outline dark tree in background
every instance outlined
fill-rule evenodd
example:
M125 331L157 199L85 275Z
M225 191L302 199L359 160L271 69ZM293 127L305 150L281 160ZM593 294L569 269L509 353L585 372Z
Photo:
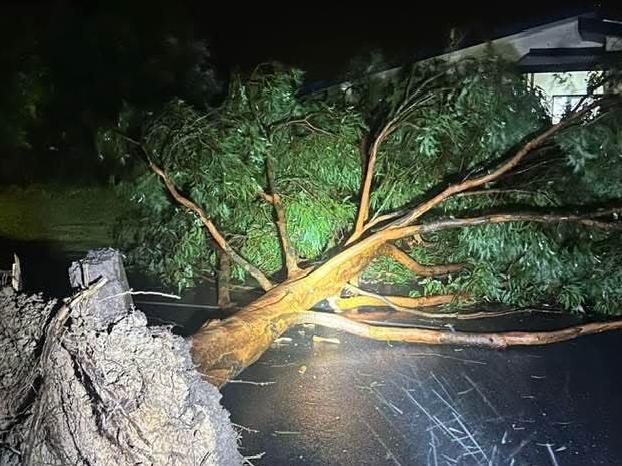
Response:
M58 1L43 3L18 3L6 6L1 22L3 44L0 59L3 71L0 93L0 110L8 117L0 130L0 141L3 182L63 181L67 183L103 180L112 172L122 174L114 165L104 163L95 156L94 137L98 128L115 122L119 111L128 104L149 111L175 96L197 105L211 104L220 99L223 91L223 80L216 71L208 42L194 31L192 13L188 8L169 2L108 2L104 5Z

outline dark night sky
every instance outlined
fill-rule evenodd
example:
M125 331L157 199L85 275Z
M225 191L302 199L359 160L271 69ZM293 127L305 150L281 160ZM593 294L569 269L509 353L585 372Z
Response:
M443 2L412 3L408 7L384 0L359 1L355 6L340 3L292 2L276 6L261 2L224 1L217 4L204 0L6 0L0 3L0 114L13 112L16 128L28 125L33 151L64 144L75 149L75 160L82 160L81 153L92 150L94 129L114 122L124 101L143 108L159 105L174 96L193 97L184 93L185 72L196 63L170 51L169 44L181 44L179 50L198 39L207 38L222 82L226 82L227 70L249 71L258 63L274 60L306 70L308 82L340 79L352 57L380 48L388 65L398 65L440 52L447 46L450 28L455 28L466 36L466 42L477 42L535 25L603 7L609 9L622 0L590 0L494 2L447 0ZM44 98L37 108L38 112L32 123L20 121L22 104L14 102L15 77L23 72L28 76L41 76L41 94ZM5 136L0 131L0 146L13 144L11 136L19 131L5 131ZM204 62L207 70L212 63Z
M204 19L202 29L214 38L213 42L228 64L246 67L260 61L275 59L307 69L312 78L330 78L336 71L341 70L351 56L374 47L380 47L389 59L401 61L441 50L446 44L450 28L456 27L466 35L467 40L478 40L494 37L498 29L505 30L560 18L595 9L598 5L611 9L609 5L592 1L563 1L479 2L425 2L425 7L403 7L396 3L383 1L375 3L371 0L366 8L340 5L324 6L316 3L296 3L296 7L246 9L241 15L239 4L222 15L216 15L195 6L196 17Z
M306 69L312 79L330 79L343 69L349 58L372 48L381 48L389 61L402 62L441 50L447 43L449 28L456 27L472 41L494 37L499 29L506 30L561 18L601 7L609 11L622 1L612 0L591 0L496 2L469 1L421 2L405 7L396 2L378 1L358 2L358 7L339 3L293 2L273 6L265 2L223 1L217 6L207 0L127 0L89 1L64 0L34 1L11 1L12 7L0 6L0 18L10 25L19 24L19 16L26 17L39 16L43 22L53 23L55 9L75 10L86 17L101 14L116 4L129 9L142 21L165 21L180 24L184 28L193 30L196 35L208 37L221 63L231 68L249 69L256 63L274 59Z

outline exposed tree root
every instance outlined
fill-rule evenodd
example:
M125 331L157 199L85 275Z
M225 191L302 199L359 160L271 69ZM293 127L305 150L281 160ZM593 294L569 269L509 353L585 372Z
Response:
M145 315L133 308L120 256L108 249L92 253L71 268L72 284L87 287L63 303L47 302L42 296L17 293L8 287L0 288L0 349L0 464L4 466L66 465L133 466L240 465L243 459L238 450L237 435L220 403L220 394L197 374L190 358L188 343L163 327L148 327Z

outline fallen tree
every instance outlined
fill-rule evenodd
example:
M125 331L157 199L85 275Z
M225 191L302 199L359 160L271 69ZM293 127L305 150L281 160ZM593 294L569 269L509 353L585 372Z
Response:
M47 301L40 295L29 296L15 292L11 287L0 287L0 353L0 465L65 465L69 464L116 465L148 464L153 465L240 465L243 460L237 449L237 436L225 410L219 404L220 394L193 369L188 343L164 327L147 328L145 315L134 309L119 253L112 250L94 251L71 267L72 284L79 290L73 297L62 302Z
M432 304L490 301L518 305L551 300L574 312L592 308L608 314L620 313L622 272L614 257L619 240L622 188L616 178L621 172L616 146L620 132L619 96L584 99L558 123L553 124L543 110L537 93L513 74L479 65L472 70L416 70L392 90L368 119L349 108L312 99L301 100L295 95L301 77L295 72L257 70L247 81L233 81L228 99L220 108L204 114L178 101L143 127L140 138L118 137L145 160L150 170L128 188L140 205L134 243L137 262L182 287L192 283L203 271L217 268L216 252L229 258L238 277L253 278L266 293L225 320L208 321L192 338L193 359L210 382L219 387L255 361L278 336L295 324L312 323L380 340L433 344L474 345L493 348L554 343L587 334L622 328L622 321L594 322L550 332L467 333L369 324L345 311L354 307L385 305L393 311L444 317L438 310L421 311L417 308ZM358 278L372 269L381 271L388 261L421 278L425 296L382 296L357 287ZM325 299L332 305L333 314L309 310ZM487 318L486 312L472 317Z

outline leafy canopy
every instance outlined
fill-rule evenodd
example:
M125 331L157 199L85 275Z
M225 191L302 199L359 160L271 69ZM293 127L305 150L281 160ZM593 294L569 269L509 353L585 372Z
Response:
M534 134L551 125L538 89L531 89L519 74L494 58L450 68L446 65L419 66L390 81L375 80L359 83L359 99L303 97L297 94L303 77L300 71L263 66L246 79L233 78L227 97L219 108L203 109L175 99L154 115L144 117L140 133L144 153L168 173L179 189L199 204L243 256L269 274L281 269L282 260L271 207L259 194L268 190L265 169L268 158L274 166L276 191L282 196L291 239L301 258L312 263L325 257L349 234L355 217L362 170L359 141L372 139L399 108L405 95L417 97L406 118L379 148L371 200L372 216L410 207L449 183L482 173ZM427 238L433 245L410 244L410 254L422 263L457 261L469 263L465 271L441 280L419 280L420 292L427 294L450 291L467 291L474 298L524 306L553 301L574 312L589 309L607 313L620 313L622 301L622 271L615 257L621 241L618 233L596 232L580 226L510 223L439 233ZM622 198L620 111L594 116L587 125L572 127L524 159L516 169L477 192L453 198L426 216L464 216L482 212L570 208L580 211ZM133 262L179 288L191 286L203 275L214 271L214 250L199 221L170 200L157 177L147 170L132 183L121 187L135 202L136 210L120 236L132 249ZM367 277L385 277L394 283L414 280L386 259L378 259L366 272ZM235 269L238 280L244 278L242 269Z
M180 100L171 101L156 117L147 119L142 130L144 150L152 159L166 170L179 188L199 204L226 235L229 242L247 259L269 273L277 272L281 266L281 254L272 217L272 206L263 200L259 194L267 191L265 160L270 157L274 165L276 189L285 203L288 229L293 243L302 259L317 260L346 233L356 210L356 198L360 176L360 156L356 145L364 126L360 117L354 110L319 101L301 100L296 95L303 75L298 71L275 71L261 70L248 80L233 79L228 97L219 108L202 112ZM199 278L214 267L214 255L198 221L169 200L159 180L146 171L133 183L122 186L137 204L136 221L123 230L123 238L138 246L131 255L137 264L159 274L166 282L181 287L191 286ZM237 278L243 279L243 270L236 269Z

